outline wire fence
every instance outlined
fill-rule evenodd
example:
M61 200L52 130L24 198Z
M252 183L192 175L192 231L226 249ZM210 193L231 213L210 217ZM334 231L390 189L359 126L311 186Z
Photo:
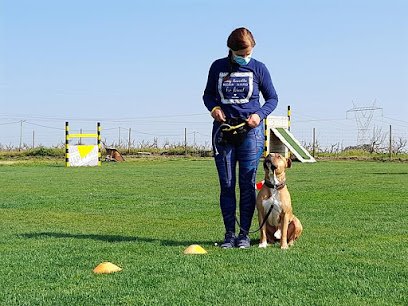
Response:
M70 133L80 134L95 133L97 129L97 122L101 122L101 141L104 146L132 149L156 148L165 150L179 146L187 146L192 149L199 151L211 150L212 144L211 132L212 128L212 119L208 113L182 115L180 116L141 117L132 118L112 119L101 118L100 120L93 118L86 119L70 118L61 118L21 115L0 114L0 150L27 150L40 147L63 147L65 143L65 122L68 121L70 126ZM363 144L359 139L362 130L353 119L339 118L316 118L291 111L291 132L306 148L311 149L315 140L319 151L333 153L340 152L350 147L355 147ZM369 126L365 127L365 133L369 136L365 142L375 142L378 150L389 148L390 131L391 127L393 147L400 152L408 152L408 122L387 117L381 116L372 118ZM82 143L88 141L82 138L75 141ZM286 114L275 114L285 116Z

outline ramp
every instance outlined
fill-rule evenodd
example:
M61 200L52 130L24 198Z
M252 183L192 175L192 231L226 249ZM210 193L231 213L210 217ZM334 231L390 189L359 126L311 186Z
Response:
M271 130L288 149L296 156L299 161L304 162L316 162L316 161L309 153L298 141L294 136L294 135L290 133L288 129L284 128L271 128Z

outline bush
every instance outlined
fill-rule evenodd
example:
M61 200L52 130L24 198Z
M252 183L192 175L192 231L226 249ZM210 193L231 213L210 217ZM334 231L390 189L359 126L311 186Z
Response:
M40 147L38 148L33 150L27 151L25 155L28 156L52 156L54 157L64 155L63 150L55 148L50 148Z

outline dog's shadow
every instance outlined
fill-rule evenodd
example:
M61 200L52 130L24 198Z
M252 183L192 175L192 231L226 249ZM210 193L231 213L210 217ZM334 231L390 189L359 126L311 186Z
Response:
M111 235L89 234L73 234L69 233L49 232L40 232L38 233L29 233L19 234L18 236L26 238L45 238L49 237L56 238L64 238L85 239L89 239L112 243L129 242L143 242L154 243L159 242L163 246L184 246L194 244L212 244L212 241L181 241L166 239L158 239L152 238L131 236Z

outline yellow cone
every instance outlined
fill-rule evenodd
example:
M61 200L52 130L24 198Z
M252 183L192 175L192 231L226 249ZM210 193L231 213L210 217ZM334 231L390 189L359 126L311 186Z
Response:
M109 262L104 262L100 264L93 270L94 273L103 274L112 273L123 270L123 269L114 264Z
M187 249L184 250L184 254L207 254L207 251L204 249L199 245L193 244L194 245L190 245Z

